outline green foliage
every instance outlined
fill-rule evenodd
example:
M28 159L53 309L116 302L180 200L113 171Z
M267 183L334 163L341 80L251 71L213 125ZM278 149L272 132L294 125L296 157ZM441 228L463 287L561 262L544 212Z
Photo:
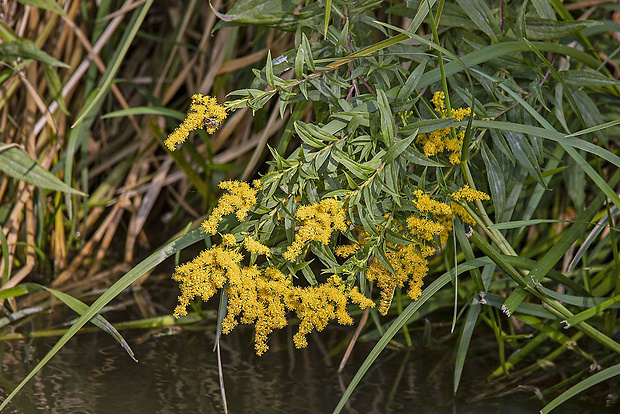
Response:
M267 146L272 160L257 171L256 201L245 217L226 212L209 246L232 234L237 253L249 236L268 248L269 255L246 250L243 265L260 269L276 268L299 285L321 286L333 274L370 296L371 281L381 289L380 309L390 319L384 332L367 327L366 337L381 338L352 381L334 412L340 411L376 358L397 334L432 309L453 309L459 334L455 346L454 392L458 387L475 332L494 334L498 346L497 367L488 371L491 379L510 374L524 377L537 371L537 365L525 366L527 359L551 362L570 349L576 363L555 368L562 376L598 363L610 351L617 360L620 344L613 339L618 330L617 305L620 300L620 261L618 257L615 220L620 204L616 189L620 176L617 144L620 86L596 51L613 56L615 46L599 27L608 12L599 9L590 20L575 20L560 1L512 2L497 10L484 1L460 0L452 3L408 1L386 5L376 1L348 1L305 2L272 0L264 2L238 2L225 13L216 12L221 21L215 28L263 25L294 33L295 44L277 57L268 50L264 66L255 69L252 85L229 93L228 111L250 108L258 118L267 109L290 119L278 143ZM196 230L137 266L89 308L27 379L114 296L152 266L190 244L205 239L204 230ZM324 242L307 237L297 256L286 255L296 243L304 222L298 213L327 199L335 199L346 216L346 227L329 233ZM407 261L398 259L401 253L415 251L430 268L415 277L429 287L405 299L402 313L391 301L393 293L415 278L386 282L402 274ZM586 378L546 407L545 413L573 395L619 374L617 365ZM419 193L452 209L443 222L436 211L423 209ZM466 186L491 195L488 203L480 195L464 201L455 195ZM414 230L412 217L441 224L442 231ZM96 96L103 96L124 53L119 54ZM184 170L202 194L207 190L186 164ZM348 257L337 256L339 246L356 245L358 249ZM221 298L217 336L222 332L226 300ZM422 254L434 248L436 257L445 253L444 263ZM553 343L561 344L558 351L548 351ZM128 40L136 34L137 27L127 32ZM96 98L83 114L95 108ZM185 160L176 154L179 166Z

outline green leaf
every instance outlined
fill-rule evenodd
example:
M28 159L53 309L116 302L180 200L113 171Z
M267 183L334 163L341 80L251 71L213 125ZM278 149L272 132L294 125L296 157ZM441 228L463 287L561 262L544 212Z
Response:
M392 146L394 142L395 136L395 129L393 115L389 105L389 103L384 91L378 88L377 93L377 103L380 114L381 135L385 144L388 148Z
M404 158L413 164L418 165L434 167L442 167L446 166L445 164L435 161L427 157L423 154L413 147L408 147L403 154Z
M532 40L542 40L557 39L580 31L585 28L601 25L604 23L603 22L587 20L571 21L558 21L554 19L545 19L534 17L526 17L526 33L528 38Z
M399 156L409 148L413 141L417 136L417 130L408 137L397 142L389 148L385 156L384 160L385 164L389 164L395 160Z
M85 196L86 194L71 187L66 184L52 173L45 169L29 157L21 148L11 145L0 144L0 171L16 179L21 180L34 185L38 188Z
M32 59L40 62L46 65L68 68L70 67L64 63L59 61L37 48L31 41L24 39L20 39L13 41L7 41L0 44L0 61L7 62L11 62L19 60L25 60Z
M591 308L596 307L598 311L602 311L605 308L620 308L620 296L610 298L606 297L598 297L578 296L559 293L554 290L549 289L539 284L536 288L550 297L568 304L575 305L575 306Z
M266 75L266 79L267 83L270 87L275 88L275 80L273 70L273 63L271 57L271 51L269 50L268 52L265 69Z
M35 283L23 283L11 288L0 291L0 298L4 299L21 296L32 293L42 291L47 291L53 295L78 314L82 315L88 310L88 306L78 299L67 294ZM89 321L114 338L137 363L135 355L126 341L113 325L100 315L98 314Z
M338 150L332 152L332 159L343 165L346 169L358 178L362 180L367 180L370 174L375 171L375 169L367 167L352 160L343 152Z
M590 70L568 70L564 71L558 71L565 84L578 87L601 87L612 86L620 84L620 80L608 77L599 72Z
M56 1L52 0L17 0L18 2L23 4L29 6L42 9L51 11L60 15L68 18L67 14L64 11L57 3Z
M57 101L58 105L60 109L64 114L69 115L69 111L68 111L64 97L62 94L62 90L63 86L58 75L52 66L46 65L43 68L45 77L52 99Z
M330 19L332 4L332 0L326 0L325 3L325 9L324 26L324 30L323 35L324 33L324 38L327 38L327 33Z
M457 2L462 9L476 25L481 30L490 37L493 42L497 42L501 36L501 31L497 22L490 8L486 2L482 0L457 0Z
M544 19L551 19L555 20L555 13L552 6L548 0L531 0L534 7L539 16Z
M310 44L305 34L302 34L302 46L304 53L304 59L307 64L312 72L316 72L316 69L312 53L312 49Z
M311 7L306 6L304 10L306 18L302 18L292 12L300 4L296 1L272 0L248 0L246 1L238 1L233 6L226 14L221 13L210 4L213 11L221 21L215 27L216 29L224 26L244 24L251 24L277 26L282 30L294 30L301 25L305 24L312 27L314 22L318 23L323 14L321 8L318 4L312 4Z
M297 51L297 52L295 60L295 65L294 69L295 75L298 79L301 79L303 74L304 60L305 53L303 45L300 45Z
M158 115L172 118L180 121L185 120L186 114L179 111L163 107L147 107L141 106L127 109L119 110L110 112L102 116L101 115L101 119L107 119L119 117L125 117L131 115Z
M471 305L468 311L459 340L457 351L454 374L453 392L456 394L460 381L464 364L466 359L467 353L473 332L480 313L481 306L477 297L473 297L471 303Z
M482 158L486 168L489 187L494 206L496 222L501 219L506 200L506 185L503 172L496 158L486 144L487 143L482 142Z
M421 76L424 72L426 65L427 60L424 60L412 71L405 82L405 84L400 88L396 97L396 101L404 101L410 98L411 95L416 88Z
M519 163L536 179L538 183L546 189L548 189L544 181L538 164L538 160L531 145L523 134L512 131L504 131L504 136L511 148L512 152Z

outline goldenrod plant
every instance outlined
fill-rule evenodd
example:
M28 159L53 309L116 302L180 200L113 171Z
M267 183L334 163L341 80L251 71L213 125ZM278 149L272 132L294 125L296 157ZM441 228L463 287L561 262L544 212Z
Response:
M203 301L218 309L216 345L241 324L253 327L255 353L270 352L269 341L276 330L294 325L293 344L298 348L308 347L307 336L334 324L349 325L371 314L373 323L361 324L353 337L377 342L333 410L340 413L362 378L387 345L414 347L419 320L437 311L451 329L454 394L477 337L496 339L496 366L483 368L492 386L475 396L479 399L505 389L508 375L525 383L544 371L555 380L535 392L545 413L592 386L614 389L620 375L617 308L620 301L620 256L617 244L620 90L617 45L611 34L613 9L593 8L582 16L579 2L523 1L491 3L480 0L357 1L308 1L236 1L229 9L215 5L215 33L258 33L273 46L246 59L255 63L227 93L209 93L217 68L202 82L186 81L187 92L165 131L150 124L162 155L182 173L200 196L191 201L209 206L195 228L179 236L126 273L87 309L78 307L82 315L2 405L1 409L71 337L117 295L162 261L199 242L206 247L193 258L179 262L172 276L181 291L173 314L179 323L204 317ZM218 165L211 149L221 147L234 128L248 132L230 145L252 149L234 164ZM100 89L86 106L90 114L102 100ZM111 88L111 77L103 76L101 88ZM147 105L130 114L153 114ZM89 118L79 115L78 126Z
M255 350L260 355L267 350L268 333L287 325L287 312L293 312L301 322L293 343L299 348L307 346L306 335L315 329L322 331L331 319L341 324L352 324L352 319L346 311L347 302L357 303L361 308L374 307L375 303L368 297L361 294L357 287L373 282L380 290L379 314L388 315L396 289L407 287L407 295L414 300L420 297L424 278L429 271L428 258L442 249L451 234L455 220L475 224L474 220L458 202L489 200L489 195L468 186L445 188L438 186L429 191L412 177L408 178L403 173L415 166L403 154L409 149L401 144L400 153L388 156L391 146L372 141L369 131L362 128L356 133L348 136L343 133L329 137L323 142L315 135L314 145L302 145L286 170L277 168L252 184L236 181L224 181L218 186L225 192L202 225L206 235L218 235L219 244L201 253L191 262L178 266L173 278L179 282L182 294L174 313L176 317L186 316L191 299L198 298L208 302L218 291L228 297L222 331L228 334L238 323L255 324ZM195 94L185 122L167 138L165 145L171 150L186 139L188 129L204 128L211 134L215 130L207 120L216 119L218 124L226 117L225 107L232 104L218 105L213 97ZM406 139L413 150L417 142L430 157L448 150L448 165L458 163L465 131L459 131L454 139L449 128L443 128L417 138L417 133ZM376 159L377 171L360 169L350 177L346 168L327 170L335 155L355 154L356 141L361 134L365 139L363 145L374 144L362 158L350 157L339 164L357 166ZM443 92L436 92L432 100L438 113L445 119L446 115ZM472 110L468 108L454 111L457 121L462 121ZM384 184L390 171L393 191ZM316 258L323 269L310 266ZM318 134L321 127L309 124ZM321 155L322 163L317 166L315 159ZM283 181L285 177L294 177L297 181ZM314 170L305 177L297 174ZM326 183L320 176L330 176ZM302 275L302 287L297 280Z

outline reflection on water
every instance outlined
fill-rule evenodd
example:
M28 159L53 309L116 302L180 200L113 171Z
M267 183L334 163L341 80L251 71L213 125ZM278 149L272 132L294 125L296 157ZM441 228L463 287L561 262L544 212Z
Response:
M85 413L96 414L119 413L223 413L212 335L201 332L185 331L178 335L151 337L142 342L133 332L126 335L140 363L133 362L116 343L105 334L82 334L73 339L24 389L7 412L20 413ZM251 330L236 332L224 338L222 353L228 406L231 413L331 413L344 389L371 348L372 344L358 344L342 376L337 376L336 369L340 358L325 358L319 351L320 345L311 341L309 350L293 350L288 342L291 335L275 335L270 344L273 349L261 357L255 357L249 337ZM420 413L473 414L488 413L517 414L538 412L540 405L536 402L502 399L475 404L455 402L452 396L452 364L447 351L418 350L408 352L386 350L364 378L344 412L355 413ZM1 345L3 368L0 384L6 390L8 385L23 378L54 344L55 340L46 339L29 342L8 342ZM557 413L587 413L595 410L575 402L569 407L561 407ZM472 394L478 385L464 383L461 389L463 395ZM475 373L475 368L470 367L463 380ZM605 412L598 407L597 414Z

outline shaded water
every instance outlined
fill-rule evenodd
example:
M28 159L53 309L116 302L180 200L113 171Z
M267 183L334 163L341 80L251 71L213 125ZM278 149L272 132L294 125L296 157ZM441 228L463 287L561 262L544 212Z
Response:
M140 363L133 362L109 336L99 333L79 334L42 370L18 396L7 412L18 413L83 413L96 414L119 413L223 413L212 334L186 330L177 335L139 337L135 332L125 333ZM224 337L222 352L228 406L230 413L330 413L336 405L344 389L372 347L372 344L358 344L343 374L339 376L336 371L341 355L330 359L319 352L320 345L311 340L309 350L293 350L289 345L286 333L276 336L271 342L272 350L258 358L252 353L251 330ZM539 412L540 403L522 400L532 393L473 404L452 399L452 365L444 350L419 348L411 352L386 350L364 378L344 412L355 413L430 413L463 414L497 413L516 414ZM54 344L57 339L39 339L28 342L7 342L2 345L3 368L1 381L3 387L24 377ZM558 413L602 413L606 411L576 402L559 409ZM480 385L466 382L477 370L471 366L466 373L460 395L472 395Z

